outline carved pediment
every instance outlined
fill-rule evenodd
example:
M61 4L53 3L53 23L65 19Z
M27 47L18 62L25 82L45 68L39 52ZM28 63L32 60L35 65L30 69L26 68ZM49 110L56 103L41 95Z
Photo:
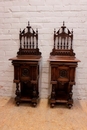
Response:
M18 56L21 55L41 55L41 52L39 52L38 43L38 32L37 28L35 32L31 26L30 25L28 21L28 26L21 31L20 29L20 33L19 35L20 43L20 47L18 53L17 51Z
M54 55L70 56L75 56L75 53L73 51L73 31L70 32L68 28L67 28L64 23L63 21L63 26L61 26L61 27L58 31L54 30L54 46L52 52L49 54Z

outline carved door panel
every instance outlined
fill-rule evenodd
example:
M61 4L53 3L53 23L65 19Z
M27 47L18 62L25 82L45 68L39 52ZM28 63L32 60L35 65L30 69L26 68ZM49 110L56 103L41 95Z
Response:
M21 66L20 71L20 80L26 82L26 81L30 81L30 76L31 70L30 72L30 67L26 65L22 65L24 66Z
M65 66L62 66L58 67L58 82L61 82L63 85L64 82L68 82L69 80L69 67Z

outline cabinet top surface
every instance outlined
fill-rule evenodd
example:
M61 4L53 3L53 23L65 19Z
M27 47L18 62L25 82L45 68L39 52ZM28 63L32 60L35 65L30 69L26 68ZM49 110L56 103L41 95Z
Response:
M40 61L41 60L41 56L35 56L31 55L33 56L29 56L25 55L27 56L20 56L11 58L8 60L19 61Z
M80 60L74 57L70 56L50 56L51 57L47 60L49 61L53 61L66 62L80 62Z

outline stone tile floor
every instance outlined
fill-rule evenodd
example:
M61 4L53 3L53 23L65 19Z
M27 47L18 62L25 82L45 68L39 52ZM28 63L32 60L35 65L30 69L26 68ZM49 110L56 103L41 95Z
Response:
M14 100L14 99L6 97L0 97L0 130L87 130L87 100L75 100L74 102L74 106L70 109L69 109L63 105L59 105L53 108L50 108L48 104L48 100L46 99L41 99L39 104L35 108L30 106L31 105L23 103L18 107L16 106Z

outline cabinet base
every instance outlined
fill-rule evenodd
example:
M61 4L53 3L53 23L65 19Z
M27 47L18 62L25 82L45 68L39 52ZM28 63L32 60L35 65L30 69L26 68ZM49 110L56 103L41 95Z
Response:
M56 104L56 106L61 105L65 105L70 109L73 105L73 100L71 101L64 100L60 100L56 99L58 100L53 99L49 99L49 103L51 108L54 108L55 106Z
M15 97L15 101L17 106L18 106L22 103L28 103L32 104L33 107L36 107L39 102L40 99L38 98L32 99L34 98L21 97L23 98Z

